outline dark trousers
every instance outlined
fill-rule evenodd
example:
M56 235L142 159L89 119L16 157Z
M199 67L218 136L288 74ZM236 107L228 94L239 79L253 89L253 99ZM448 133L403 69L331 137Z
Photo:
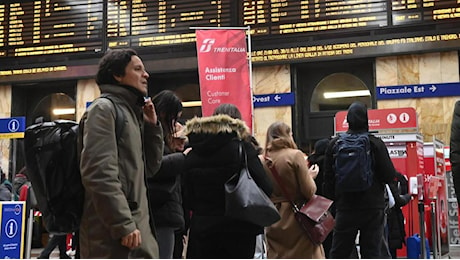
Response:
M350 257L355 247L355 240L359 230L360 233L359 240L361 258L370 259L381 258L389 258L388 255L382 254L382 246L384 234L384 209L365 209L363 210L355 209L353 210L337 210L335 219L336 223L334 230L332 246L330 253L330 257L333 258L345 259Z
M187 259L194 259L198 258L205 259L249 259L254 258L256 235L236 232L225 232L201 234L193 234L193 230L191 230L187 251Z
M184 235L187 235L186 232L182 231L177 231L179 232L175 232L175 241L174 245L173 258L176 259L181 259L184 247L184 240L183 242Z
M55 249L58 245L60 258L70 258L66 253L66 235L53 235L44 249L37 258L49 258L50 255L54 249Z
M75 254L74 258L76 259L80 259L80 253L79 236L79 231L75 231L73 236L72 243L72 250L75 250Z
M333 232L331 232L326 238L324 242L322 243L325 253L326 259L329 259L330 257L330 251L332 244Z

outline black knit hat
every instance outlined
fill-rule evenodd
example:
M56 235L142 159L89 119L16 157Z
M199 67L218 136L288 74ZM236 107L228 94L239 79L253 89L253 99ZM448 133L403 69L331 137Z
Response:
M350 106L348 110L347 117L347 121L349 125L349 131L354 132L368 132L369 128L368 123L368 117L367 108L365 104L361 102L357 101L354 101Z
M315 154L325 154L326 149L329 143L329 139L323 138L325 139L321 139L315 142L314 148Z

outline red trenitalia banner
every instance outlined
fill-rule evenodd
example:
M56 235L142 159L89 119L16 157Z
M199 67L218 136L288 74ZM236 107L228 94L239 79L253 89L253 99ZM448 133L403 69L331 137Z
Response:
M202 104L202 116L208 116L212 115L215 108L221 104L228 103L233 104L238 107L245 122L252 130L252 95L249 74L249 63L247 54L246 31L241 29L205 29L196 31L196 37L200 86L200 93Z

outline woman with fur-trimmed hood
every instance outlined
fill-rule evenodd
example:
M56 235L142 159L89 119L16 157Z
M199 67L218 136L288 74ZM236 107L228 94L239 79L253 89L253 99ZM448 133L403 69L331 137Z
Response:
M241 139L246 152L248 167L252 177L262 190L269 196L272 191L272 185L265 173L257 152L249 141L250 137L249 129L242 120L232 118L227 115L220 114L208 117L194 118L186 123L186 133L189 139L189 144L192 149L186 157L185 190L184 200L188 200L185 204L190 205L191 217L189 240L187 251L187 258L231 258L236 259L253 258L257 234L263 233L263 227L247 222L225 217L225 205L224 184L232 176L241 169L242 163L239 153L239 144Z

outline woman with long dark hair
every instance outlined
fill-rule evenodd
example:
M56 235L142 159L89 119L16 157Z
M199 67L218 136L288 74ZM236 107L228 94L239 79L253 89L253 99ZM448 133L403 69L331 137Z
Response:
M176 151L176 146L174 143L176 125L182 113L182 103L178 96L172 91L168 90L164 90L153 97L153 101L160 122L163 129L164 139L164 152L160 169L154 177L147 180L149 192L149 200L154 220L159 248L159 254L161 259L172 259L175 245L175 233L184 230L184 214L182 204L181 176L186 152Z

